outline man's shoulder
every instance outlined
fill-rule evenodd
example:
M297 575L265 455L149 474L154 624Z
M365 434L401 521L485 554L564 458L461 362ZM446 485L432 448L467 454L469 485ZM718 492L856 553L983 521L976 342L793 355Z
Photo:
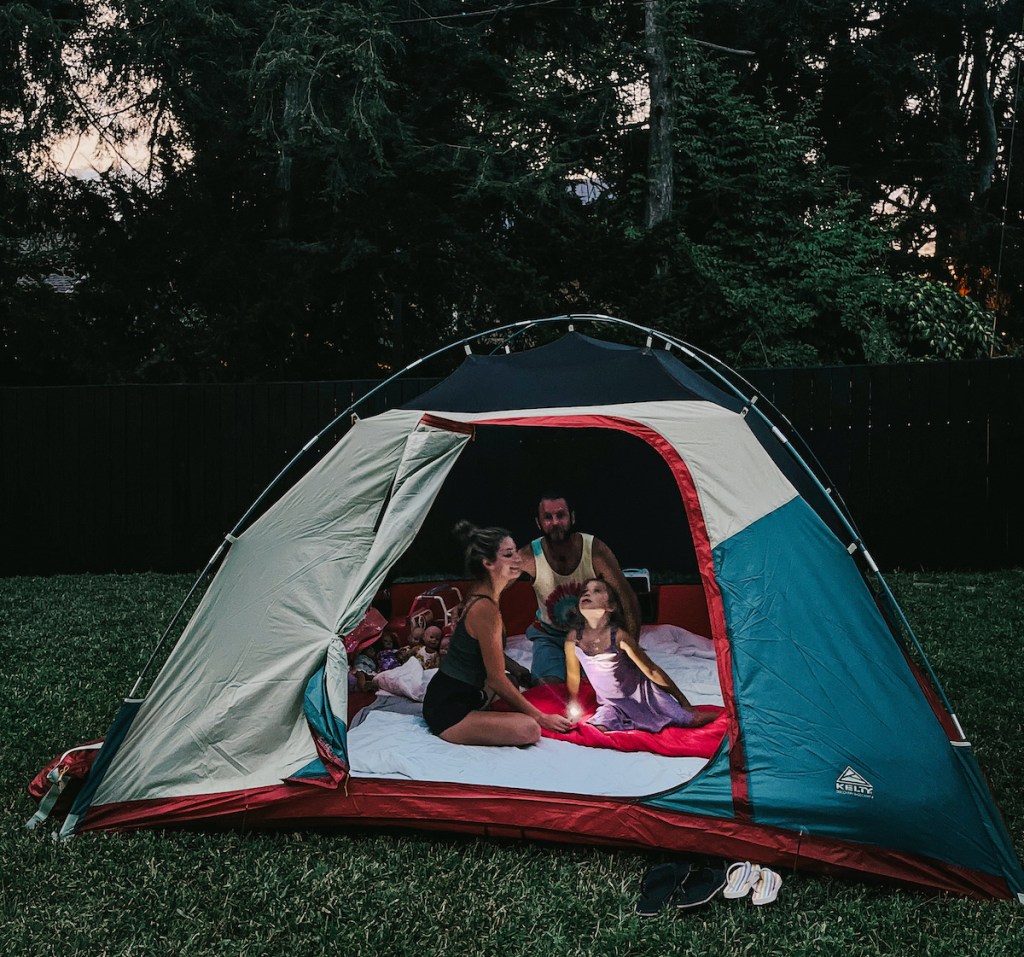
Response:
M536 539L527 543L519 548L519 554L520 560L524 563L527 568L535 568L536 562L536 556L539 550L538 542L542 539Z
M591 553L594 560L618 566L618 561L610 547L596 536L592 536Z

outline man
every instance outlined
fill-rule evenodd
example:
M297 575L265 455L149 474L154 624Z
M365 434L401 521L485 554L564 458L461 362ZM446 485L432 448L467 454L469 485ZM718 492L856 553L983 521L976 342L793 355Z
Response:
M608 546L592 535L575 530L575 516L564 494L544 494L539 503L536 522L542 536L522 548L519 553L523 570L532 580L538 603L537 615L525 633L533 644L532 674L539 683L564 682L566 675L564 644L584 581L598 575L617 589L625 605L623 612L630 633L639 637L640 609L636 596L623 574L616 558Z

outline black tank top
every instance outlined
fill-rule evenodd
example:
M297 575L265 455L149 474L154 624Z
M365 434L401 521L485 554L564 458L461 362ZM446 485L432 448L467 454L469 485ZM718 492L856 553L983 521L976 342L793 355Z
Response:
M488 595L474 595L469 598L450 641L448 651L441 661L440 672L479 689L483 689L487 676L479 641L468 632L465 623L466 614L475 599L484 599L495 603Z

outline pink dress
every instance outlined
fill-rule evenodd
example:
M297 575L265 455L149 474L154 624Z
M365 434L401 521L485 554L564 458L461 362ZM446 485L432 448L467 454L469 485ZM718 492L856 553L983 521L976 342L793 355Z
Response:
M691 727L694 720L694 712L680 704L669 692L652 682L618 644L615 626L611 630L611 643L607 650L590 656L580 648L577 640L575 651L580 664L595 692L598 704L597 710L587 723L604 727L609 731L639 731L658 732L667 727Z

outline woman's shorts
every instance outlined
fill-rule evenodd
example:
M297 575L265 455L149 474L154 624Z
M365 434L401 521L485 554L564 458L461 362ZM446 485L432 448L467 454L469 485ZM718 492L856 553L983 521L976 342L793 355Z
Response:
M460 722L471 712L481 709L486 702L486 696L482 690L439 671L430 681L425 694L423 704L423 717L433 735L439 735Z

